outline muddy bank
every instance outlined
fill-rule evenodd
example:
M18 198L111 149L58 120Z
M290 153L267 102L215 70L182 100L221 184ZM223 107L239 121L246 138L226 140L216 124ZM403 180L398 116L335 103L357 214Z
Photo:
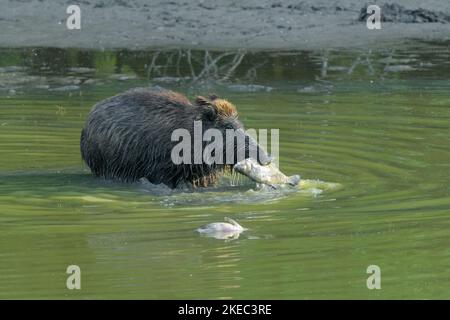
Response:
M408 39L445 40L450 39L450 24L445 17L450 15L450 2L446 0L433 0L425 2L414 0L375 1L380 6L386 3L394 3L401 6L402 19L392 18L392 11L388 19L384 19L381 30L368 30L361 18L361 10L365 5L366 1L348 0L336 1L314 0L297 1L261 0L232 1L224 0L211 1L195 0L150 1L140 0L102 0L98 1L84 0L77 1L59 0L1 0L0 25L0 47L48 46L66 48L72 47L101 49L116 48L144 49L165 47L235 49L239 48L254 49L310 49L367 46L383 46ZM77 2L81 8L81 30L70 30L66 29L66 7ZM422 9L430 18L420 19ZM408 12L416 16L409 17Z

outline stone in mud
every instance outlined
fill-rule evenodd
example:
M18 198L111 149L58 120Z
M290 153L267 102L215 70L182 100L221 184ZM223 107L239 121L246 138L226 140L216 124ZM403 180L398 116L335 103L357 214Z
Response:
M412 23L450 23L450 15L446 13L437 11L433 11L420 8L416 9L407 9L400 5L392 3L393 4L386 3L381 6L381 21L384 22ZM368 4L361 9L358 21L367 21L367 19L371 14L367 14L367 10Z

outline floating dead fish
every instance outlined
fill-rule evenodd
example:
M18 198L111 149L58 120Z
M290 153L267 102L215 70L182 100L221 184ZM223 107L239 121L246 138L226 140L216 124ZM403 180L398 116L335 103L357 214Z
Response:
M259 164L256 160L252 158L248 158L243 160L234 165L234 170L242 174L259 183L265 184L270 186L275 189L280 185L288 184L289 185L296 186L300 181L300 175L295 175L288 177L281 172L276 166L273 162L269 164L264 166Z
M238 224L235 220L230 218L226 217L223 219L227 222L219 222L211 223L196 229L197 232L204 235L218 239L237 239L241 233L247 229Z

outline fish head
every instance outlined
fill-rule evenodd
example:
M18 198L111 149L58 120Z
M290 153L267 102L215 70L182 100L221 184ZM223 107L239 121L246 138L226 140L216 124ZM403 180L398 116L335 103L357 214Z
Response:
M233 168L234 168L234 170L244 175L249 176L254 169L255 163L256 165L256 160L255 160L251 158L246 158L248 159L245 159L236 163Z
M245 231L249 229L243 227L233 219L229 218L230 217L226 217L223 219L234 227L234 229L233 230L241 232L244 231Z

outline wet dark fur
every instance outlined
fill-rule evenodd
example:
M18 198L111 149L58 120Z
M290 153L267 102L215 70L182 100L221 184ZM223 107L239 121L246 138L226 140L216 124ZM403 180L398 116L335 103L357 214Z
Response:
M172 142L171 137L173 130L181 128L187 129L193 138L194 121L202 120L203 132L209 128L216 128L225 132L226 128L242 129L242 124L238 121L234 106L212 95L209 99L198 97L194 105L185 96L171 91L141 88L137 88L115 96L100 102L93 107L82 131L80 144L82 157L93 173L97 176L109 179L131 182L144 177L154 184L164 183L173 189L182 182L188 182L195 186L207 186L216 182L218 175L227 167L219 164L187 164L175 165L171 159L171 149L179 142ZM215 105L214 101L225 102L226 108Z

